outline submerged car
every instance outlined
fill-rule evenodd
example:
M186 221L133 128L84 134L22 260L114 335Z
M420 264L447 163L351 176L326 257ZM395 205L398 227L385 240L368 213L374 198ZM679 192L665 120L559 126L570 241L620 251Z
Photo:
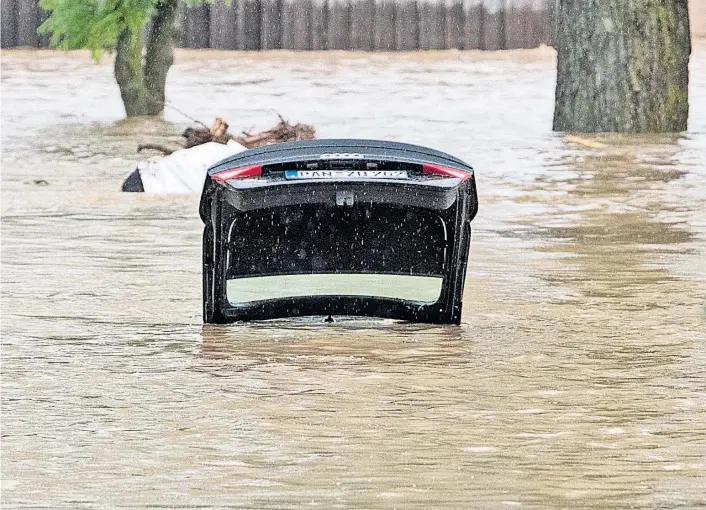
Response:
M479 208L473 169L461 160L439 151L415 145L383 141L350 139L320 140L284 143L239 153L209 168L200 203L200 215L205 225L203 240L203 314L206 324L300 316L366 316L432 323L459 324L472 222Z

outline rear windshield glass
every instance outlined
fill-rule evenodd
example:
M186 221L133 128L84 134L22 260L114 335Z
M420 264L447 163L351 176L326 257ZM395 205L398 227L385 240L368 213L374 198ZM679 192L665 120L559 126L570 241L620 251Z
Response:
M335 295L383 297L434 303L440 297L446 257L447 233L443 218L427 210L382 206L327 207L319 205L300 205L237 214L230 219L228 237L227 299L233 304L286 297Z
M227 283L227 294L229 302L233 304L264 300L308 296L369 296L399 299L407 301L434 302L440 297L442 278L404 275L338 274L309 274L307 275L286 275L230 279Z

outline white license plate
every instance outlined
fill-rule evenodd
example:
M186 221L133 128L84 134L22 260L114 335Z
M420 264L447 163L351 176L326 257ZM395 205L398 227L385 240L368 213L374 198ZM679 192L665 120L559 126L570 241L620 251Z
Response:
M381 170L286 170L284 176L288 179L408 179L407 171Z

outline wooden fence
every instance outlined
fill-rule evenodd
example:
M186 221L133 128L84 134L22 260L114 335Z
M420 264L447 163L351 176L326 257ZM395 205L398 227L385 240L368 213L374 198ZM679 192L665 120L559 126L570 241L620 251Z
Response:
M552 44L554 0L233 0L227 3L223 0L215 1L195 8L180 4L178 20L178 45L187 48L205 48L251 50L269 49L326 50L330 49L372 51L447 49L480 49L489 50L536 47L541 44ZM46 13L39 8L36 0L2 0L1 37L2 47L47 47L49 38L37 34L37 28L46 18Z

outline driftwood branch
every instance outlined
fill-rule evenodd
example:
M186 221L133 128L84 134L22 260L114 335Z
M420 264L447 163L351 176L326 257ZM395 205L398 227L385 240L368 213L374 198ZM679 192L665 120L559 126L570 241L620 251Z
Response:
M296 123L298 124L291 124L280 115L278 115L280 120L278 124L269 130L256 134L243 133L244 136L232 138L237 142L249 148L260 147L267 145L289 141L293 141L306 140L315 138L315 128L311 125Z
M172 149L162 145L149 143L145 143L143 144L139 144L137 150L138 153L144 150L154 150L159 151L166 155L172 154L176 149Z
M184 148L189 148L210 142L215 142L225 144L231 139L248 148L261 147L267 145L290 141L307 140L315 138L315 128L310 125L298 123L292 125L278 113L279 123L269 130L254 134L244 131L241 136L232 136L228 131L228 124L223 118L217 118L210 129L200 122L190 127L186 128L182 134L184 138ZM171 154L174 150L158 144L147 143L138 145L138 152L145 150L157 150L166 155Z

